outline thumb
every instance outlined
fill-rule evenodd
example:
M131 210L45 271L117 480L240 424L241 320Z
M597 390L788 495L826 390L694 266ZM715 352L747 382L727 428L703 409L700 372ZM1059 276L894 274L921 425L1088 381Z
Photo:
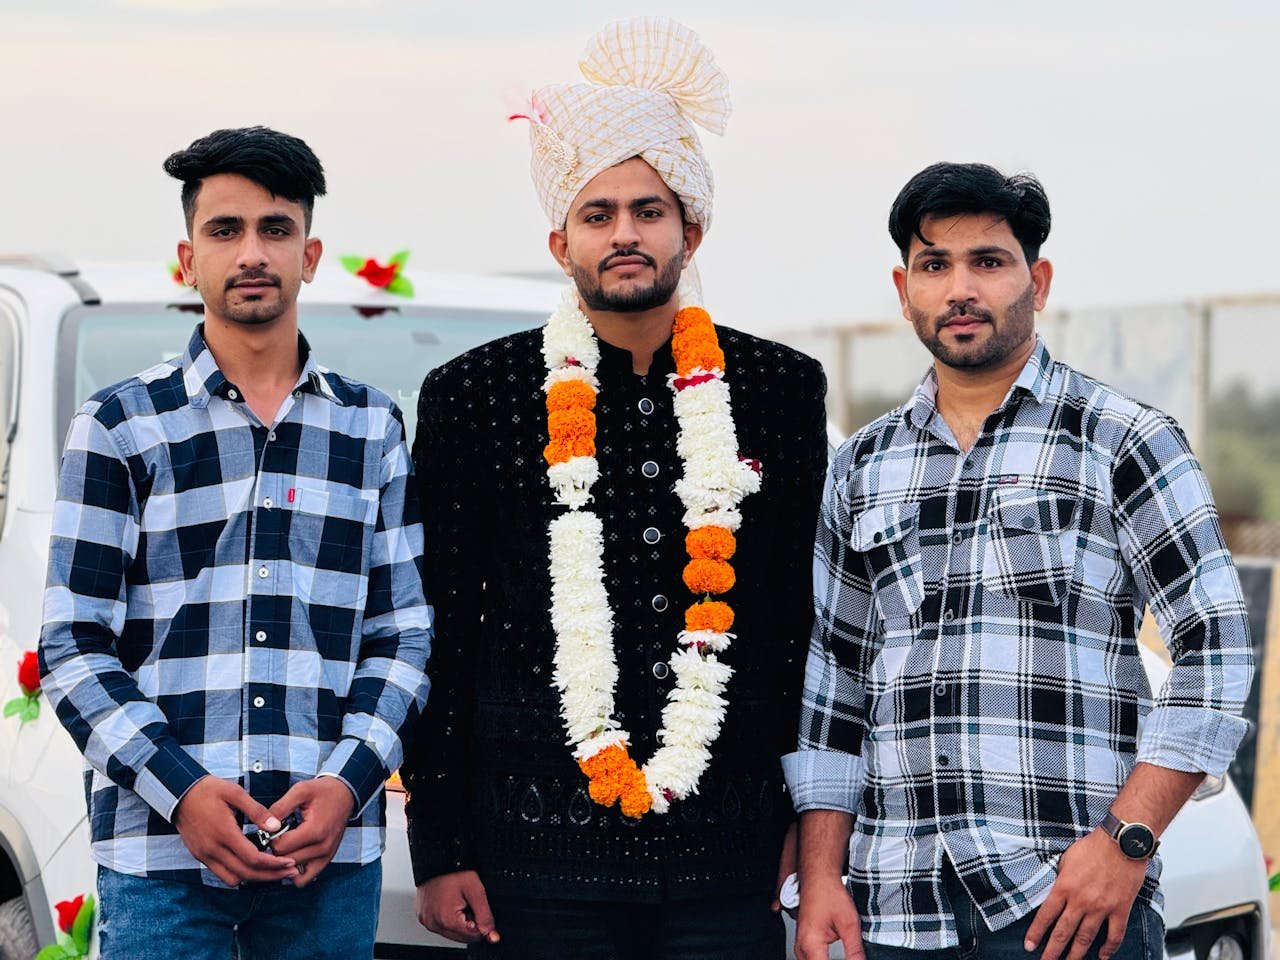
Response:
M483 884L476 876L465 891L465 897L471 910L477 930L490 942L497 942L499 938L495 925L494 919Z
M302 806L308 798L307 787L308 781L300 781L289 788L283 796L273 804L268 812L273 818L277 818L277 825L274 829L279 829L278 820L286 817Z
M234 790L229 792L226 798L228 804L238 810L248 819L260 828L270 833L277 831L281 826L280 820L275 816L263 805L254 799L245 791L237 786Z

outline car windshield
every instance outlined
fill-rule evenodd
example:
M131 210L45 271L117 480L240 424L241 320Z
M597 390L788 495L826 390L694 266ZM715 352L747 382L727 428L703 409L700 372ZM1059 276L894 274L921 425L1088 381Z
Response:
M299 324L319 363L355 380L366 382L387 393L403 411L410 443L416 427L416 396L426 372L469 348L510 333L542 324L545 313L421 307L378 307L300 303ZM201 306L118 305L77 307L66 315L60 335L57 378L58 434L55 439L59 451L73 412L93 393L163 361L181 356L200 314Z

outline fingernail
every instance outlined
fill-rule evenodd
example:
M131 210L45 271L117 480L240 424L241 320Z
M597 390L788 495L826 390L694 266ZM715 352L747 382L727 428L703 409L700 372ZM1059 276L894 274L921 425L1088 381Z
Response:
M1024 950L1028 952L1033 952L1036 948L1036 944L1032 939L1024 940Z
M264 827L269 832L273 832L278 831L281 827L281 821L277 818L273 816L267 818Z

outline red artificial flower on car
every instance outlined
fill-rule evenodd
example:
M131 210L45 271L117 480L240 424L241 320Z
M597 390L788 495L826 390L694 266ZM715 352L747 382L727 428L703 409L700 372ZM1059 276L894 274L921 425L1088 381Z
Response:
M356 276L361 278L374 287L399 296L410 297L414 295L413 285L402 273L402 269L409 255L407 249L394 253L385 265L379 263L376 259L356 256L341 256L340 260L345 269Z
M71 900L61 901L55 905L58 919L58 926L65 933L71 933L75 921L85 901L85 895L82 894Z
M387 288L399 273L399 265L393 263L385 266L378 263L375 259L369 258L360 269L356 271L356 275L364 278L373 286L381 288Z
M18 664L18 683L24 694L29 697L37 694L40 690L40 674L37 654L33 651L26 651Z

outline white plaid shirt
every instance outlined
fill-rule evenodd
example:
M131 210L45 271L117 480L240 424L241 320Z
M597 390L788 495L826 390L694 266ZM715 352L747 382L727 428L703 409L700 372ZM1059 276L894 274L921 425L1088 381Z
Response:
M425 702L431 617L421 587L422 531L400 413L386 395L320 368L300 336L303 371L276 424L265 427L218 368L198 326L185 355L99 392L74 416L67 439L54 514L40 653L44 690L85 758L93 856L101 866L128 874L224 885L191 855L170 823L178 801L206 773L238 783L267 806L297 781L325 775L340 777L353 791L356 811L333 862L363 865L381 856L385 820L381 786L403 756L399 730L416 719Z
M1032 911L1048 894L1062 850L1100 823L1136 761L1222 775L1248 725L1239 717L1251 678L1252 659L1243 599L1204 476L1173 420L1051 359L1040 341L1023 371L968 453L961 451L936 407L936 380L931 370L908 403L866 426L841 447L829 472L815 554L816 623L807 666L798 751L783 760L797 810L838 809L856 815L850 849L850 886L869 941L918 949L940 949L958 943L941 885L941 863L948 857L995 930ZM1139 657L1135 634L1148 603L1174 660L1171 676L1154 699ZM1159 906L1159 864L1152 862L1140 896Z

